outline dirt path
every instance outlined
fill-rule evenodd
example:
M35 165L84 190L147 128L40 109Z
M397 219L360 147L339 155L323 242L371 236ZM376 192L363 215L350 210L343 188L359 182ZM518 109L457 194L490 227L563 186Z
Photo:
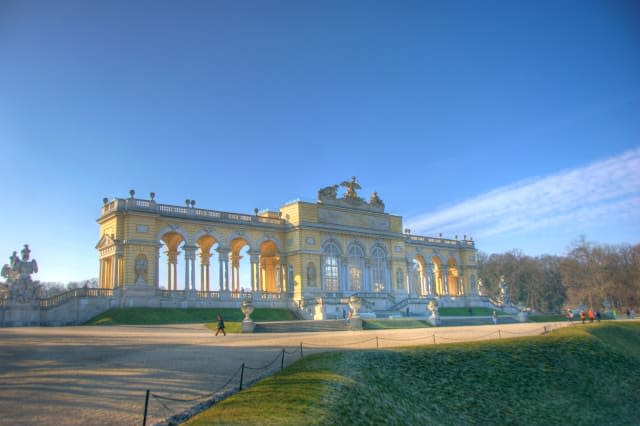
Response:
M213 333L202 325L24 328L0 328L0 425L64 424L69 425L141 425L146 388L155 394L180 399L195 398L213 392L230 380L237 386L241 364L246 364L244 383L280 367L283 347L286 351L284 363L289 364L299 359L301 342L304 355L333 349L386 348L422 344L438 344L472 340L504 338L540 334L547 328L568 325L551 323L543 324L528 323L464 327L446 327L418 329L307 333L257 334L240 334L215 337ZM203 401L185 402L164 400L152 397L149 404L148 425ZM259 368L271 363L271 369Z

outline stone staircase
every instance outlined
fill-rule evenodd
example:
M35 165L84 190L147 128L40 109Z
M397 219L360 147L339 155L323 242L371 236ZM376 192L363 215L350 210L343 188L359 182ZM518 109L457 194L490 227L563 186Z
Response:
M492 316L449 316L451 317L444 316L440 316L441 326L457 326L478 325L482 325L493 324ZM497 323L500 324L512 324L518 322L514 317L508 316L499 316Z
M348 330L344 320L299 320L297 321L286 321L264 322L257 322L255 326L254 332L261 333L279 333L302 332L340 331L344 331Z

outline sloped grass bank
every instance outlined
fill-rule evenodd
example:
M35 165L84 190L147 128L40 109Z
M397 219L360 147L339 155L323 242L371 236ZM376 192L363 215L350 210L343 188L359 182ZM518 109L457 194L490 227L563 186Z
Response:
M216 315L221 315L232 329L232 322L242 322L243 315L240 309L230 308L120 308L109 310L95 317L86 323L86 325L150 325L173 324L204 323L216 322ZM296 319L291 311L284 309L256 309L252 315L253 321L269 321L292 320Z
M637 387L640 382L640 323L604 323L566 328L543 336L485 342L405 348L398 350L332 352L307 357L286 369L227 399L190 420L189 425L223 424L227 425L262 424L303 425L365 424L492 425L496 424L531 425L598 425L603 424L640 425L640 394Z

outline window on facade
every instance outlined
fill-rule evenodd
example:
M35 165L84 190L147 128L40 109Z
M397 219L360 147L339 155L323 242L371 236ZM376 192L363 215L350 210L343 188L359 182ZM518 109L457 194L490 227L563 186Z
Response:
M348 266L349 274L349 291L361 291L363 288L364 255L364 253L360 247L356 245L352 245L349 250Z
M335 244L330 243L325 246L324 253L323 269L324 271L324 285L326 291L339 291L339 250Z
M383 249L379 247L374 247L372 251L371 262L371 275L372 291L377 292L384 292L386 289L386 282L387 270L386 257L385 253Z

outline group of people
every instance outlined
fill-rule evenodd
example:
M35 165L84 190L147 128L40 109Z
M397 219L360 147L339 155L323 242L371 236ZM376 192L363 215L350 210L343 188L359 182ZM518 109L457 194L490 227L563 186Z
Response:
M583 324L585 323L588 317L590 323L596 321L601 322L601 314L599 310L594 313L593 309L590 308L588 311L582 310L580 311L579 316ZM569 321L573 320L574 313L571 309L567 309L567 317Z

